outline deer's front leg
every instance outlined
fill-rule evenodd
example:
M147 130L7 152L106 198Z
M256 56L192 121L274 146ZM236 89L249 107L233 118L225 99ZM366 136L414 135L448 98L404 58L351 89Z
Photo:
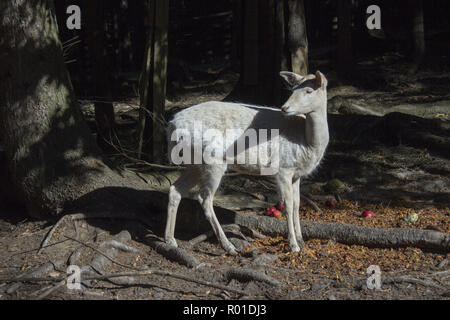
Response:
M300 178L293 182L293 216L295 233L297 241L299 246L302 247L305 245L302 235L299 216L300 202Z
M288 230L288 241L292 252L299 252L300 248L297 242L294 225L294 216L293 207L294 203L293 198L293 186L292 182L293 174L289 172L284 171L280 171L279 175L277 180L281 198L285 205L286 212L287 216Z

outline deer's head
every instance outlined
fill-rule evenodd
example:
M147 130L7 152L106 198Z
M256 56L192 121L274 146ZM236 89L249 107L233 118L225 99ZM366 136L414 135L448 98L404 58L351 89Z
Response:
M287 116L293 116L306 115L312 112L322 110L320 111L326 110L327 100L327 80L323 74L318 70L315 75L309 74L311 75L302 76L292 72L283 71L279 74L285 81L288 87L292 92L292 94L282 107L281 110Z

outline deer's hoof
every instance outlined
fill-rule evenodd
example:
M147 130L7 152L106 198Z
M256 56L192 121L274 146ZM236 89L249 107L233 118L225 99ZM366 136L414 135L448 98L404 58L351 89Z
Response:
M178 247L178 245L175 239L173 238L168 238L170 239L166 239L165 241L167 244L176 248Z
M239 251L230 243L225 249L228 254L234 256L238 255L238 253Z
M306 245L303 239L303 238L298 239L297 237L297 242L299 247L302 248L306 247Z
M294 244L290 244L290 248L292 252L300 252L301 249L300 249L299 245L296 244L292 245Z

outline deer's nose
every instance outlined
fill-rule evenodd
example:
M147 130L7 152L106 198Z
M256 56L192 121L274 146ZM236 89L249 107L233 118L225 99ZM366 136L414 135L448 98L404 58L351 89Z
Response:
M281 108L281 109L283 112L287 112L289 108L289 106L286 106L286 105Z

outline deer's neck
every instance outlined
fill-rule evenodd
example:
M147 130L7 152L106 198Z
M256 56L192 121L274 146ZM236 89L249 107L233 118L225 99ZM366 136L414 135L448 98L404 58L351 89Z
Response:
M305 134L306 142L309 147L313 149L324 149L327 145L329 141L329 135L326 109L322 110L315 111L311 113L306 116L305 130Z

